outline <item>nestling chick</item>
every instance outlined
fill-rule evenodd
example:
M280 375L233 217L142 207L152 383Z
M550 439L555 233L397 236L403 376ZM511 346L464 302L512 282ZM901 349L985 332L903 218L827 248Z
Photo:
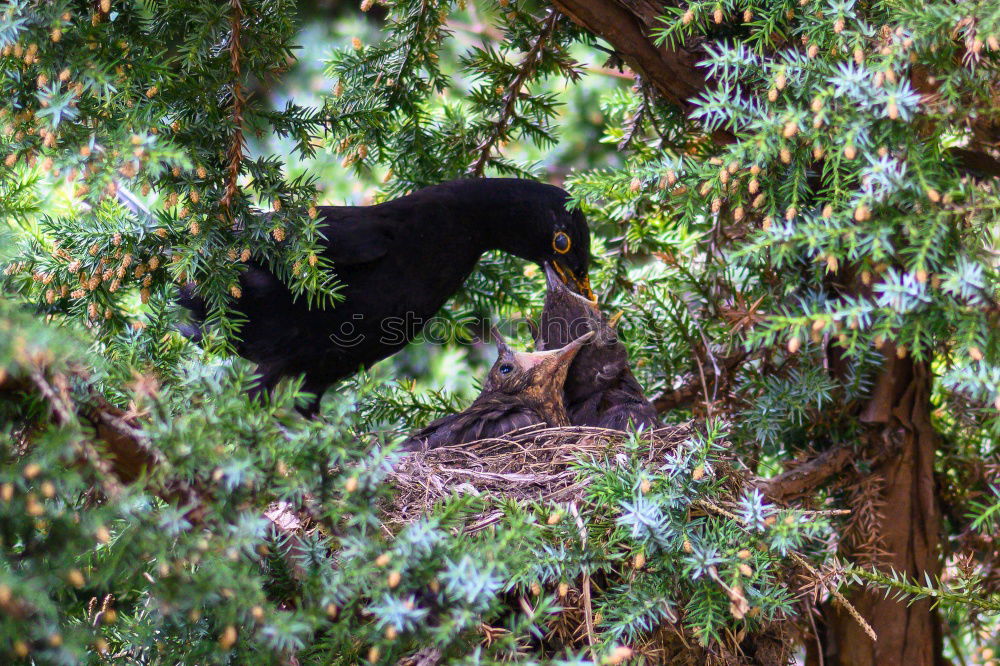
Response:
M486 438L498 437L521 428L542 423L550 427L570 425L563 399L563 388L568 369L573 359L593 334L587 333L558 349L531 353L512 351L494 328L493 334L498 346L498 358L489 373L481 393L469 408L460 413L445 416L414 433L402 446L402 450L414 450L459 444Z
M553 269L546 264L547 292L535 347L541 350L558 348L588 331L594 333L594 338L580 350L570 367L565 384L565 403L571 424L626 430L643 426L648 429L660 426L654 408L644 395L638 382L631 371L625 347L618 338L614 328L605 320L595 303L566 288Z

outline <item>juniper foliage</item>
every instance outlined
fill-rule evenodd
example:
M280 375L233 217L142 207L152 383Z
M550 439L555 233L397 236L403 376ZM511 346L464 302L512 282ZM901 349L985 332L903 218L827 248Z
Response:
M707 654L725 655L786 622L807 622L811 609L796 598L801 554L837 581L942 604L956 654L990 640L996 614L997 449L1000 341L997 335L996 180L962 166L962 150L996 122L997 7L903 3L702 1L664 7L660 43L700 42L711 85L686 116L642 82L610 87L601 97L602 148L586 147L600 168L577 168L565 183L593 223L596 264L592 276L605 310L627 312L620 329L641 382L675 421L696 417L709 425L662 460L644 459L636 437L615 456L578 463L586 498L574 507L455 494L420 521L388 530L383 524L394 433L461 407L469 396L360 376L327 401L319 423L298 419L294 381L263 403L246 400L250 369L225 357L240 324L228 307L239 296L236 277L248 259L266 264L315 307L337 307L336 268L319 257L315 180L288 172L288 156L251 155L248 134L285 136L301 159L318 161L322 144L364 183L388 169L381 198L462 175L537 175L571 164L515 159L513 154L545 155L591 109L560 107L565 85L591 86L579 57L595 40L550 7L518 2L474 5L489 31L456 58L454 17L469 11L462 2L401 0L388 5L381 40L345 44L326 66L333 83L321 106L271 108L257 91L284 75L294 53L294 6L285 2L175 0L80 3L4 2L1 15L0 202L4 301L0 308L0 409L2 414L0 644L5 658L69 664L108 656L141 662L390 663L429 647L456 663L491 663L518 658L569 664L620 658L619 646L647 647L668 626ZM863 543L866 498L845 486L820 487L802 508L779 508L749 486L754 476L782 471L793 458L860 441L857 406L868 398L885 353L926 361L932 369L941 495L948 500L948 580L913 580L903 573L830 558L839 534ZM483 315L537 312L543 282L513 259L486 259L446 315L463 330ZM178 282L193 282L212 307L205 349L194 348L174 331ZM573 641L560 631L590 580L591 623ZM148 472L126 480L115 441L141 441ZM495 525L469 535L463 530L488 510L501 513ZM816 511L831 506L853 509L851 518Z

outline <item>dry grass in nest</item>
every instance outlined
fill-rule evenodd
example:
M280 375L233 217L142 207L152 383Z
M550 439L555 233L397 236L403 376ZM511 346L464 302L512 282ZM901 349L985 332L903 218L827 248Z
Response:
M399 459L388 481L398 491L384 513L387 523L398 526L414 521L429 512L434 504L457 493L472 493L496 500L580 502L591 478L580 474L576 466L581 461L613 461L632 434L607 429L575 426L552 428L534 426L498 438L410 453ZM712 650L705 650L678 622L667 622L630 648L649 663L725 666L786 663L791 643L787 626L779 622L745 643L741 637L729 636ZM552 617L543 642L545 650L555 653L564 649L583 650L594 640L595 616L589 597L610 582L601 577L600 582L585 576L558 590L561 612ZM634 435L639 438L638 453L655 466L671 451L696 433L696 423L689 422ZM465 533L476 532L500 520L500 510L488 510L465 527ZM736 472L731 478L735 488L746 480ZM519 603L530 603L522 596ZM633 446L629 455L637 454Z
M456 493L470 493L522 500L567 502L580 498L590 480L580 477L573 465L582 460L598 460L613 457L631 434L602 428L578 426L549 428L534 426L509 433L503 437L409 453L396 464L389 481L398 491L386 513L390 523L408 523L425 514L433 504ZM648 447L645 452L649 460L662 460L664 454L690 437L693 431L692 423L664 427L637 435ZM470 526L469 532L486 525Z

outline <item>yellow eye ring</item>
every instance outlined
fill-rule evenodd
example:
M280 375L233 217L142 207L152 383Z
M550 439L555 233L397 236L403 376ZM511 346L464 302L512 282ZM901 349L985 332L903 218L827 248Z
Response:
M566 254L571 249L571 238L564 232L560 231L555 234L552 241L552 246L554 251L560 254Z

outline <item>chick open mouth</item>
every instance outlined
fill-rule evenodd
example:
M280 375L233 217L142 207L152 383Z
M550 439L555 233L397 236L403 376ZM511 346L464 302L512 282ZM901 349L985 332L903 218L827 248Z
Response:
M556 261L552 265L558 276L563 283L572 288L592 302L596 302L596 297L591 288L589 278L586 274L583 278L578 278L574 273L562 265L560 262Z

